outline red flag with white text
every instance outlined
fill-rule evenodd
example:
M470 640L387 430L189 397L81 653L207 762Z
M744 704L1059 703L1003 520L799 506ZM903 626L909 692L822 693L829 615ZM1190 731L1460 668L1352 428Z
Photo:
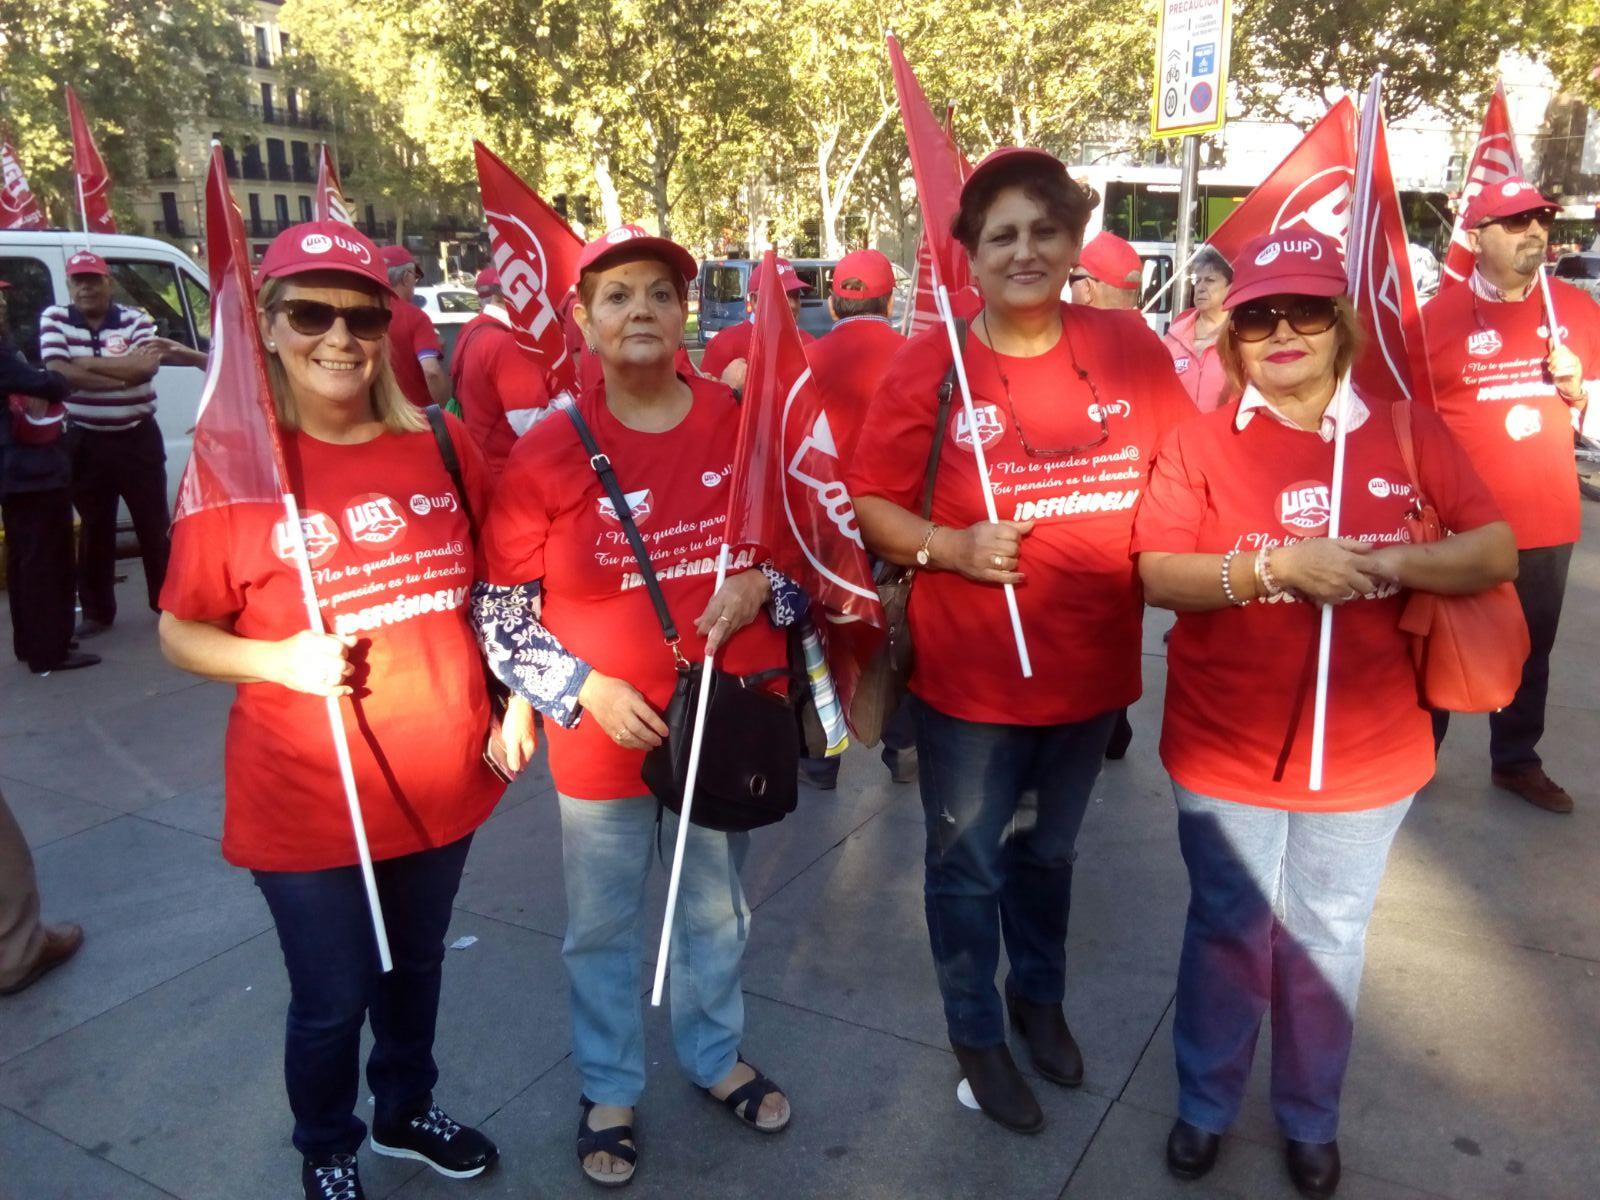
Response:
M46 228L46 221L41 208L30 187L19 160L11 143L7 141L0 144L0 230L32 230Z
M1356 162L1356 109L1348 98L1341 98L1305 135L1288 155L1211 234L1206 243L1231 262L1248 241L1280 230L1305 227L1335 239L1343 246L1348 233Z
M1497 82L1488 104L1483 125L1469 163L1449 246L1440 272L1439 287L1441 292L1470 278L1476 260L1462 222L1468 203L1473 197L1513 176L1522 176L1523 170L1510 120L1503 84Z
M1382 72L1372 80L1362 108L1353 211L1346 255L1351 294L1368 336L1367 346L1353 368L1352 379L1358 390L1365 388L1380 396L1394 394L1432 406L1433 396L1423 324L1411 269L1407 235L1388 150L1381 96Z
M194 429L192 451L180 485L174 519L178 521L196 512L236 503L281 503L286 475L256 314L256 301L242 219L231 193L221 148L213 144L205 194L205 229L211 297L211 339L209 361Z
M543 361L551 396L576 388L576 364L570 351L559 310L578 277L577 262L584 244L555 210L481 142L473 142L483 207L489 230L492 260L500 277L502 294L519 344Z
M86 232L93 234L115 234L117 228L109 203L109 173L95 143L87 121L72 88L67 86L66 97L73 143L73 164L81 215L86 224Z
M320 145L318 176L313 202L313 219L317 221L335 220L354 226L348 203L344 195L336 166L329 148L325 142Z

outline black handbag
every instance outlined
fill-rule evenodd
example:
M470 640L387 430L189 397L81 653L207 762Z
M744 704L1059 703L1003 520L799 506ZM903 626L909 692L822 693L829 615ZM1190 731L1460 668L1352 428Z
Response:
M796 711L803 697L793 671L786 665L743 678L714 668L710 672L702 751L690 819L690 823L721 832L742 832L777 822L795 809L798 797L799 740ZM664 715L670 734L662 744L646 753L641 775L644 783L664 808L681 814L695 717L703 675L703 664L688 662L680 652L680 638L649 556L612 466L573 404L563 409L572 422L629 541L677 672L674 689ZM781 695L770 691L767 685L782 678L788 684Z

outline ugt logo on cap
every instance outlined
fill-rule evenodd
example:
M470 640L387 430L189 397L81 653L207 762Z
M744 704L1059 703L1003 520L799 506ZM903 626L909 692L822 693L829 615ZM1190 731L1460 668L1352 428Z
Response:
M332 249L333 241L326 235L319 233L309 233L302 239L301 248L303 252L311 254L322 254Z

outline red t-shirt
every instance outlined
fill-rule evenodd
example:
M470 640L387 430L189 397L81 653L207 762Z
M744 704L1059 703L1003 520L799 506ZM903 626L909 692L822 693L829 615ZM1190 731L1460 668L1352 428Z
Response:
M843 320L807 350L806 356L821 395L843 464L851 462L866 412L895 354L906 344L906 338L885 320L862 316Z
M284 445L325 624L331 632L357 635L355 696L340 703L373 858L386 859L448 844L477 828L489 815L504 788L481 760L489 713L479 652L467 616L475 563L467 521L431 433L383 434L366 444L337 445L286 432ZM240 867L276 871L317 870L354 864L357 856L323 699L270 683L238 684L226 734L224 857ZM182 620L233 620L237 635L279 641L308 628L298 573L286 558L282 506L249 502L203 511L177 521L160 607ZM488 488L481 457L460 422L447 417L475 514L487 508Z
M520 348L509 326L488 313L480 313L465 325L456 344L452 373L454 395L462 409L466 426L482 451L492 480L497 480L518 434L507 418L510 412L545 409L549 400L542 361Z
M623 530L569 418L555 413L517 442L507 463L481 542L486 580L505 586L543 580L542 623L568 651L600 672L632 683L658 711L665 708L675 685L674 662ZM631 430L616 419L604 401L604 383L583 393L578 409L613 466L662 587L687 660L704 658L704 640L693 625L712 597L739 421L729 388L696 376L685 378L694 393L690 411L674 429L656 434ZM563 795L606 801L645 794L640 775L644 752L618 747L593 718L584 717L571 731L548 724L551 775ZM783 665L787 658L786 636L763 615L732 637L718 657L720 668L744 676ZM735 572L755 565L752 553L734 554Z
M727 327L713 336L702 357L699 367L701 373L719 380L728 366L735 361L748 358L750 345L754 330L754 323L748 319L736 325ZM817 340L804 330L799 330L800 341L807 346Z
M417 407L424 408L433 403L419 359L423 357L443 358L442 346L431 322L424 312L412 302L396 300L390 305L393 313L387 335L391 366L404 394Z
M1430 714L1421 705L1407 637L1397 627L1405 596L1387 588L1334 610L1323 791L1308 788L1320 608L1287 595L1207 612L1182 612L1170 639L1161 756L1175 781L1194 792L1236 802L1301 811L1347 811L1389 804L1418 790L1434 773ZM1258 412L1238 431L1236 403L1185 424L1162 444L1135 526L1133 551L1219 554L1237 548L1246 554L1326 534L1334 443ZM1348 435L1342 534L1377 543L1410 542L1403 519L1412 504L1411 489L1394 430L1389 401L1364 398L1370 417ZM1413 436L1423 489L1448 528L1464 532L1501 519L1496 505L1461 449L1433 412L1415 411Z
M1572 410L1558 395L1544 365L1549 353L1546 317L1538 287L1521 301L1497 302L1480 299L1469 285L1444 290L1423 309L1437 409L1489 487L1514 532L1519 550L1572 543L1580 537L1580 499L1574 467ZM1600 307L1583 291L1557 280L1548 281L1566 344L1582 360L1585 380L1600 379Z
M909 618L915 657L910 689L937 710L968 721L1031 725L1077 722L1134 702L1140 694L1141 589L1128 556L1134 508L1144 489L1153 448L1168 429L1195 414L1155 333L1113 312L1063 304L1064 336L1050 352L1033 358L1000 357L1011 390L1009 405L994 354L973 335L965 342L967 370L1000 519L1037 521L1022 545L1020 569L1028 579L1015 589L1034 674L1022 679L1002 589L946 571L919 572L912 587ZM846 478L853 496L878 495L919 513L940 384L952 361L946 331L940 325L913 338L895 358L872 404ZM958 391L952 403L935 488L932 521L957 530L986 519L970 429ZM1036 450L1064 449L1094 443L1103 426L1090 410L1103 405L1107 440L1067 457L1029 456L1021 436Z

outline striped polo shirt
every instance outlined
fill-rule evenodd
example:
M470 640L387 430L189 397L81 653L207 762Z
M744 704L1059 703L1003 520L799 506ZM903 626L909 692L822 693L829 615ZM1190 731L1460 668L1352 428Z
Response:
M153 319L142 309L112 303L98 330L91 329L75 305L57 305L44 308L39 320L39 343L41 359L46 363L55 360L82 362L96 358L116 358L128 354L135 346L157 335ZM100 390L77 389L64 401L73 424L100 431L128 430L155 413L156 399L153 381L137 385Z

